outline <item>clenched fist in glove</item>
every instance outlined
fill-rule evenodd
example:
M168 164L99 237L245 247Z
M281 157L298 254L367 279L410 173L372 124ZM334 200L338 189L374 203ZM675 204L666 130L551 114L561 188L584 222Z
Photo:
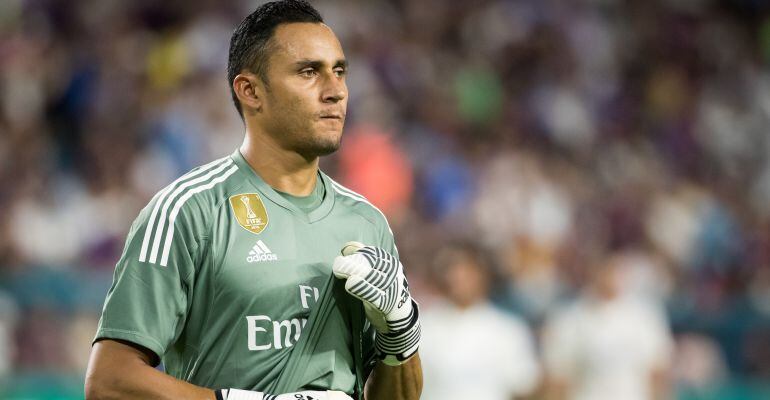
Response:
M366 246L356 242L350 242L342 249L343 256L338 256L333 262L333 272L337 278L346 279L345 288L349 293L363 302L367 318L376 329L375 347L384 363L394 366L401 364L417 352L421 336L417 305L411 297L401 263L393 256L381 248Z

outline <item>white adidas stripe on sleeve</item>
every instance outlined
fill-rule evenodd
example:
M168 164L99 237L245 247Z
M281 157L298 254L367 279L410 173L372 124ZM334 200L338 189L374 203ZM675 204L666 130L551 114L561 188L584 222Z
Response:
M238 170L238 165L232 165L224 174L214 179L207 184L192 189L183 195L176 203L170 214L168 230L166 234L166 238L160 263L161 266L167 266L168 257L170 252L171 242L172 244L175 229L175 225L174 223L179 212L184 203L195 194L202 192L202 191L209 190L219 183L224 181ZM225 165L233 164L231 159L231 161ZM151 254L151 262L155 262L153 260Z
M152 210L144 236L140 252L139 261L145 263L150 239L154 230L156 217L167 196L173 189L176 185L185 180L202 174L222 163L225 159L219 159L203 166L182 176L173 182L157 195L158 198Z
M156 263L159 249L162 242L163 232L165 227L168 211L172 204L175 206L191 192L187 192L178 199L174 199L181 194L185 189L207 181L233 163L232 159L228 159L227 161L204 175L184 183L177 187L167 199L162 208L159 219L159 223L155 231L152 249L150 255L149 262ZM169 218L169 229L173 224L173 220ZM190 190L196 190L198 188Z

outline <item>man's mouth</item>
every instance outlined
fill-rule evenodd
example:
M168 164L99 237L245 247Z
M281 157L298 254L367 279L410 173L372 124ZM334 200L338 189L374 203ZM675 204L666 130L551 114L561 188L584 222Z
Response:
M321 114L320 117L322 119L329 119L342 120L342 115L340 114L334 113L330 113L328 114Z

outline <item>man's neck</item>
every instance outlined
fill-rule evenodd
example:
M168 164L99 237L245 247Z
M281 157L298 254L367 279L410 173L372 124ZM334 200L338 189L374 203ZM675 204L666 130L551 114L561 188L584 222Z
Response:
M251 167L266 183L276 190L296 196L307 196L311 194L316 184L318 165L318 157L312 160L308 160L299 154L282 148L273 140L266 135L247 132L240 148L240 152Z

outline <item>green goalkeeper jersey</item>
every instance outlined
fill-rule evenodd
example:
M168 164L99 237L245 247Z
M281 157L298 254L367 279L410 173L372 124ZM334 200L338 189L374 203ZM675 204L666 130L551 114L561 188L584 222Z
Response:
M333 260L345 243L352 240L379 246L397 255L392 234L384 216L361 196L343 187L319 171L318 185L323 185L323 200L312 211L303 210L266 184L250 167L237 150L230 156L192 170L158 193L142 211L132 226L122 255L117 264L112 285L108 292L95 340L118 339L132 342L151 350L159 356L170 375L203 387L263 390L275 379L302 331L324 283L329 279ZM330 315L326 325L338 333L324 336L304 370L303 389L338 389L352 394L355 382L350 315L337 308ZM365 361L373 358L373 329L367 324L363 335Z

